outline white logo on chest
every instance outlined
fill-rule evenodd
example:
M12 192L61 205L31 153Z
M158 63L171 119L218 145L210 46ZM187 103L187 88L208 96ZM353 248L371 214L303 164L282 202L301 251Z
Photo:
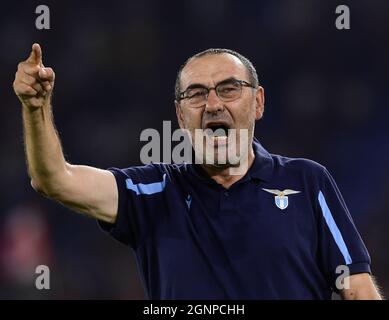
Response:
M289 203L288 196L289 195L300 193L302 191L297 191L289 189L286 189L282 191L275 189L269 189L261 188L265 191L275 195L275 203L278 208L282 210L286 209L287 208Z

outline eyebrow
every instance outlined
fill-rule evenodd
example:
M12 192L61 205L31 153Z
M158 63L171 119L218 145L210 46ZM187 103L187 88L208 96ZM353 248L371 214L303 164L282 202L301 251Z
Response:
M199 88L209 88L203 84L199 83L194 83L190 85L182 92L184 92L190 89ZM234 77L229 77L217 83L216 83L215 87L222 83L233 81L237 81L238 80Z

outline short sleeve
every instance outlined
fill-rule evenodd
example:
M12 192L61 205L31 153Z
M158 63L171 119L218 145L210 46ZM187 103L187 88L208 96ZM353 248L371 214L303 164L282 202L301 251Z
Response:
M164 189L166 176L162 174L158 168L152 165L140 167L133 167L124 169L112 168L107 169L115 176L118 192L118 208L116 222L112 224L98 220L100 227L118 241L135 249L140 241L144 238L150 228L152 228L153 219L148 216L147 210L150 206Z
M350 275L360 273L371 273L370 265L371 261L369 254L357 229L341 194L334 180L328 171L324 168L322 173L320 187L317 196L317 207L319 219L319 257L322 269L333 288L336 292L335 284L336 278L340 276L340 271L337 272L337 267L346 265L349 269Z

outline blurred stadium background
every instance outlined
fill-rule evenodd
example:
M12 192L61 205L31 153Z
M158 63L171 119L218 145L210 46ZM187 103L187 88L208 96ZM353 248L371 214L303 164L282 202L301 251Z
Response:
M140 132L146 128L162 128L162 120L175 119L173 104L173 87L178 66L190 55L210 47L228 47L246 55L256 66L266 94L265 118L257 125L256 135L269 151L289 156L310 158L325 165L335 177L373 260L373 271L387 296L389 292L389 168L388 85L389 63L389 1L323 1L319 0L273 1L192 0L188 1L72 1L62 2L6 1L0 7L0 85L1 91L0 126L0 299L59 299L73 298L142 299L144 294L133 257L129 249L104 235L93 220L76 214L36 194L31 188L25 167L20 106L12 90L12 83L18 62L27 58L33 41L42 45L44 64L53 67L56 73L54 104L55 119L67 158L72 163L87 164L104 168L112 166L123 167L139 164ZM35 266L46 263L51 269L51 290L39 291L34 287ZM39 31L35 29L35 7L43 3L51 8L51 30ZM335 7L340 4L348 4L351 11L351 30L340 31L335 28Z

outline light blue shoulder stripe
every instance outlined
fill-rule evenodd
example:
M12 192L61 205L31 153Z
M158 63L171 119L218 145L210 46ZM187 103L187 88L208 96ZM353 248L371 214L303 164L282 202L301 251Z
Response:
M352 259L350 255L341 233L337 225L327 204L324 196L322 192L320 190L318 197L319 202L321 207L324 218L336 243L344 258L347 265L352 263Z
M163 180L160 182L145 184L142 183L134 184L131 178L126 179L126 188L133 191L138 195L142 194L143 195L149 195L161 192L165 189L166 185L166 172L163 176Z

